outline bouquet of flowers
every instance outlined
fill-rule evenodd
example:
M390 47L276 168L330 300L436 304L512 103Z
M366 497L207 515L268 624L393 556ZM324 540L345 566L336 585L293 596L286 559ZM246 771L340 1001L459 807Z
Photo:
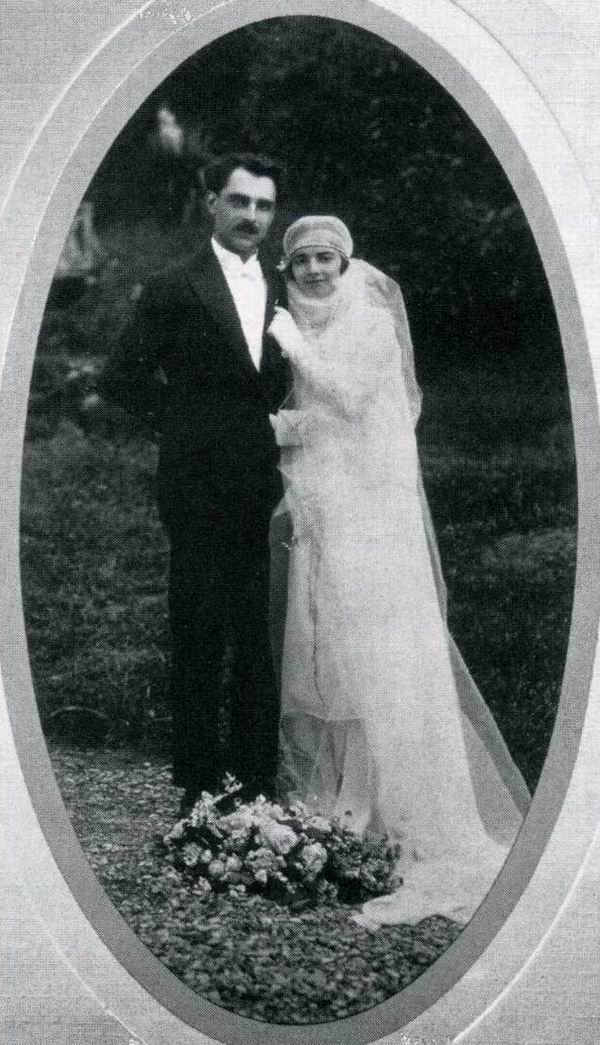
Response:
M168 860L189 879L196 893L228 892L234 896L255 891L283 903L299 904L339 899L346 903L356 903L390 891L398 882L393 880L393 869L399 850L385 840L363 840L354 833L349 822L316 815L300 802L284 806L261 797L245 804L236 796L242 786L229 774L223 782L223 793L214 795L204 791L189 813L162 838L161 843Z

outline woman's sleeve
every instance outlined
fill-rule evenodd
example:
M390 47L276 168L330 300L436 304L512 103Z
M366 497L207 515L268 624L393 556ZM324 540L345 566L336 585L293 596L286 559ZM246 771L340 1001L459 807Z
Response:
M299 410L280 409L276 415L270 415L270 421L274 432L277 445L281 447L299 445L303 443L303 427L305 420L306 412Z
M318 355L310 341L304 339L301 351L295 355L294 367L303 374L304 379L319 391L321 397L329 400L338 412L350 420L359 420L370 404L379 399L382 386L388 382L392 369L398 365L398 344L392 317L383 309L372 310L368 320L359 331L356 342L352 344L352 335L357 333L356 329L348 331L349 342L340 346L340 354L332 353L325 358Z
M340 401L340 389L339 378L334 369L320 358L309 339L305 337L296 325L290 314L282 309L278 309L268 331L279 343L283 354L291 363L294 371L302 374L303 378L330 398Z

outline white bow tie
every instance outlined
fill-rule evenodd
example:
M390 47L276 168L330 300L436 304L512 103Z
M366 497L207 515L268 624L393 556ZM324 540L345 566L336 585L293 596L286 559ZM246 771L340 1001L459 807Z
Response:
M231 274L235 278L242 278L254 282L262 282L263 276L259 261L255 256L245 263L239 260L239 263L228 263L227 267Z

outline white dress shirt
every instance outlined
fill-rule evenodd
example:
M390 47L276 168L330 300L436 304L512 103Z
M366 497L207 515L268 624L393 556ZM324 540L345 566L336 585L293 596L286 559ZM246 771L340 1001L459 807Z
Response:
M211 243L232 295L251 357L257 370L260 369L267 294L267 287L257 255L253 255L245 262L236 254L223 247L213 237Z

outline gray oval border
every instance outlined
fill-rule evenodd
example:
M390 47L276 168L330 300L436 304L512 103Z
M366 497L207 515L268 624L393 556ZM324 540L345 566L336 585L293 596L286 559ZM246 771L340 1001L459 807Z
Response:
M454 94L488 139L515 187L538 244L555 299L570 382L577 453L580 514L578 573L568 660L555 732L532 809L521 835L495 887L458 942L409 988L370 1012L331 1024L302 1028L303 1041L345 1042L354 1030L352 1041L362 1042L400 1028L432 1004L460 978L494 936L526 886L549 837L562 804L576 756L588 694L600 601L595 578L599 576L596 532L599 436L593 378L575 292L558 230L536 178L515 138L489 99L454 60L413 27L386 12L361 3L313 5L287 3L285 14L314 13L339 18L380 34L418 61ZM77 202L99 161L100 136L94 121L74 153L49 201L16 313L2 393L8 423L4 436L4 460L9 462L2 475L4 502L8 506L5 574L9 583L3 655L9 711L24 773L36 812L55 858L83 912L124 966L163 1003L191 1025L230 1042L297 1040L298 1028L259 1024L232 1015L197 998L154 959L119 918L91 871L66 818L40 729L29 672L19 590L13 510L18 504L20 461L28 380L43 303L61 243ZM251 19L232 6L213 17L213 37L276 13L273 3L254 4ZM163 64L156 85L186 56L210 41L203 38L165 69ZM120 89L121 116L135 95L131 80ZM149 89L143 66L158 54L156 49L134 74L136 88L141 74L147 95ZM108 107L102 115L105 132L111 122ZM162 45L163 52L174 49L168 41ZM87 162L78 167L83 153Z

